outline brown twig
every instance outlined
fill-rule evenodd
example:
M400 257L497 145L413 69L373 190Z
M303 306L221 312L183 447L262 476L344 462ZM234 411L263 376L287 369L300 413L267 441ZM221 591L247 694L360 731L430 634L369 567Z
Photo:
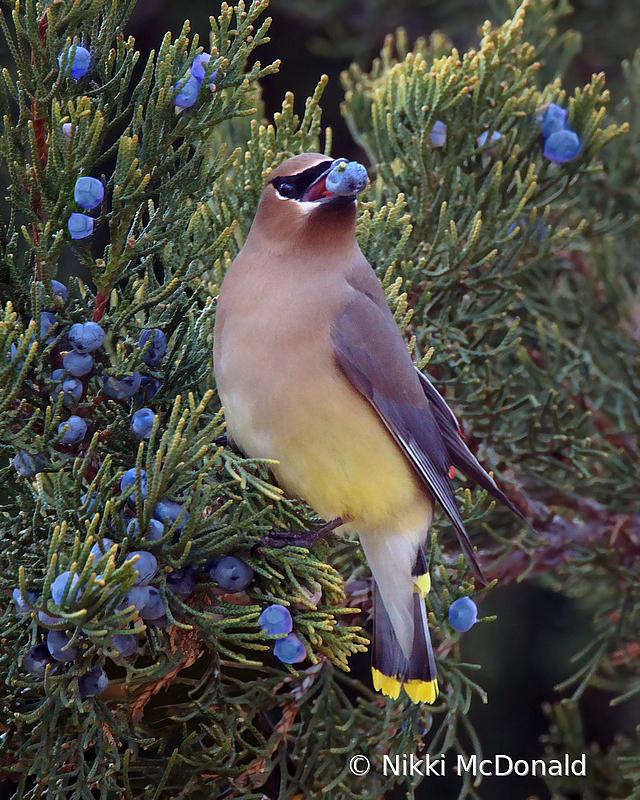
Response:
M48 156L46 141L46 118L37 112L38 101L31 96L32 121L37 150L38 161L41 171L45 172ZM44 218L42 210L42 200L40 192L35 188L31 199L33 212L39 221L44 225ZM38 21L38 32L41 45L45 49L48 24L47 10ZM36 279L41 282L42 276L42 267L40 254L36 251ZM36 222L32 227L34 244L38 249L40 242L40 232ZM31 169L34 188L38 185L35 170ZM28 192L27 186L23 188Z
M99 322L102 318L105 312L107 303L107 296L99 291L95 299L95 306L94 311L92 317L92 322Z
M518 550L497 561L490 552L479 553L479 560L489 580L498 579L500 583L509 583L525 575L534 575L556 570L584 551L596 548L614 548L621 558L628 561L631 566L640 555L640 515L615 513L595 501L584 497L571 497L559 500L558 504L574 512L574 519L567 519L554 513L545 505L528 497L524 491L511 488L508 496L531 522L540 537L540 545L530 552Z
M40 42L43 48L47 47L46 46L46 37L48 26L48 19L47 10L46 8L38 23L38 30Z

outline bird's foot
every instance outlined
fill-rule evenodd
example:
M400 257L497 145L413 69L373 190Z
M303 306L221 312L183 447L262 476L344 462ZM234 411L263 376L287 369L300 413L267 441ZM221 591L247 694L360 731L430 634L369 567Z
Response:
M343 518L339 517L314 530L297 532L289 531L277 531L273 530L260 539L252 549L252 552L261 547L280 548L291 546L301 547L306 549L310 549L321 539L326 535L344 523Z
M242 451L236 444L236 443L229 439L228 435L225 433L215 438L211 441L214 445L219 446L226 447L230 449L235 453L242 456L244 455Z

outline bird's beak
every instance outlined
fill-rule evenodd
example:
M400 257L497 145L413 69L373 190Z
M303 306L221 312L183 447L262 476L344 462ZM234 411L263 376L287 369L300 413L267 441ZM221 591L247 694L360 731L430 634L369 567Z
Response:
M333 160L328 165L327 169L309 186L301 198L303 201L312 202L334 198L337 196L327 190L325 182L328 174L333 166Z

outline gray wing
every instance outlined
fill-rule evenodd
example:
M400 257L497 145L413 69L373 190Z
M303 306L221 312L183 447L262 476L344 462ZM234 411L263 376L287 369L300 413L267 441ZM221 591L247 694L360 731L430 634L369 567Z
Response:
M486 582L458 510L449 477L449 472L452 462L437 421L432 412L402 337L388 307L382 308L369 296L359 292L331 327L331 334L336 360L347 379L370 403L395 440L402 449L429 491L436 497L450 519L456 531L461 548L474 575L482 584Z
M529 524L520 511L516 508L483 467L466 445L457 419L442 397L426 376L421 373L415 368L423 390L440 431L452 465L468 478L475 482L522 519Z

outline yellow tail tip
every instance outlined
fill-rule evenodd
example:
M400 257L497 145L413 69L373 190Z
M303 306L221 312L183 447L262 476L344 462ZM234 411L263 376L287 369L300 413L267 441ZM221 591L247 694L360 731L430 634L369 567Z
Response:
M416 577L414 577L414 592L420 594L423 598L427 596L430 590L431 586L431 582L430 575L427 573Z
M385 675L377 669L372 668L373 685L375 690L392 699L398 699L402 687L414 704L422 703L433 704L438 697L438 683L436 679L429 681L423 681L415 679L409 680L403 682L395 677Z
M414 704L422 703L433 704L437 699L439 691L437 679L429 681L413 680L406 681L403 685L405 691Z
M393 699L397 699L399 696L402 683L394 677L385 675L377 669L372 668L372 674L374 689Z

